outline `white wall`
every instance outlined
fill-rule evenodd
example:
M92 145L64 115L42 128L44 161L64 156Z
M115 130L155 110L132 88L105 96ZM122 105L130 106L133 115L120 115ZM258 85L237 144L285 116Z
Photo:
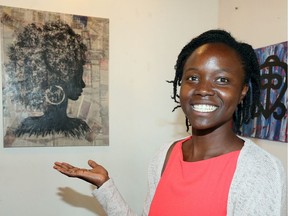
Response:
M287 8L287 0L239 0L219 0L219 26L226 29L230 31L239 39L247 42L251 44L256 48L257 48L281 42L287 41Z
M76 179L70 179L61 175L52 169L53 162L57 160L69 162L78 166L86 166L87 159L93 159L105 165L125 198L133 209L140 213L146 190L146 173L148 162L160 145L185 135L184 118L179 112L171 113L172 109L175 105L171 99L172 89L165 81L173 78L174 72L173 68L177 55L182 47L193 37L206 30L217 27L218 21L218 0L183 0L179 1L167 0L80 0L51 0L47 1L37 0L0 0L0 5L11 6L50 11L108 18L110 19L110 130L110 147L17 148L11 149L4 149L0 144L0 216L16 216L23 215L27 216L84 215L102 215L91 194L91 185ZM0 131L3 138L2 131L3 127L1 120Z
M271 45L282 42L288 41L288 18L287 14L288 8L287 0L272 0L274 1L266 0L219 0L219 27L229 30L234 35L241 40L250 43L255 48L259 48L264 46ZM287 143L281 142L276 142L259 139L254 139L254 141L262 147L278 157L284 164L286 171L288 166L287 158L288 152Z
M105 165L125 198L133 209L140 213L146 190L146 173L148 161L161 144L185 135L184 119L180 112L171 113L174 104L170 98L172 87L164 81L173 78L174 73L173 68L177 55L184 44L193 37L208 29L220 26L232 31L237 38L245 40L257 47L287 40L287 0L241 0L183 0L179 1L167 0L125 0L121 1L113 0L51 0L47 1L35 0L0 0L0 5L12 6L49 11L110 18L110 123L111 143L109 147L72 147L50 148L27 148L5 149L0 144L0 216L7 216L30 215L28 216L75 215L103 215L90 194L92 189L90 185L75 179L70 179L61 175L52 169L53 162L57 160L70 162L79 166L86 166L87 159L93 159ZM262 140L255 140L284 161L287 156L287 144L276 142L269 142ZM265 23L269 22L269 28L258 28ZM276 34L271 34L271 27ZM0 133L2 133L2 122L1 122ZM233 10L237 5L239 10Z

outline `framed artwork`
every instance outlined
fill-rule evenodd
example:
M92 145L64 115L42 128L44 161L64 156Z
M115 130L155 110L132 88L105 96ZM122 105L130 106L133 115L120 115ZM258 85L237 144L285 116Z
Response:
M260 105L256 114L256 118L250 121L249 125L243 125L242 130L242 135L252 137L276 141L287 142L288 140L288 121L287 108L288 104L287 81L287 42L288 41L260 48L255 50L260 66L261 84Z
M98 146L109 145L108 65L109 61L109 19L26 9L12 7L0 6L1 65L3 116L3 147L45 147L68 146Z

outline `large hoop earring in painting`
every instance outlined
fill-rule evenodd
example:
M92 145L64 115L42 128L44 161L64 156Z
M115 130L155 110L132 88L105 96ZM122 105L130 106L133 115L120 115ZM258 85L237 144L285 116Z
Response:
M62 103L64 101L65 97L65 93L62 87L58 85L54 85L45 90L45 98L47 103L54 105L58 105Z

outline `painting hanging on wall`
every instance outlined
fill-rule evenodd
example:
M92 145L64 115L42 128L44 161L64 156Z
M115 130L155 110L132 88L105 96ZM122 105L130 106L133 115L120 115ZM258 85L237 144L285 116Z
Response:
M255 118L247 125L243 125L242 130L242 135L246 136L275 141L288 142L288 121L287 108L288 104L287 81L287 42L282 43L276 44L257 49L255 51L260 65L261 85L260 104Z
M109 19L26 9L12 7L0 6L1 32L1 62L3 122L3 147L45 147L68 146L98 146L109 145L108 63L109 59Z

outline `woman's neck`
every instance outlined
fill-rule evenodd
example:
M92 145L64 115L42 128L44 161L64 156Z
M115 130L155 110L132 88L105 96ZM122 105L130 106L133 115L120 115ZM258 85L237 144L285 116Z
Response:
M203 160L222 155L236 150L240 150L243 146L244 142L233 132L231 128L226 129L220 128L207 132L201 131L192 131L192 138L183 143L182 150L183 148L183 157L185 161L196 161Z

